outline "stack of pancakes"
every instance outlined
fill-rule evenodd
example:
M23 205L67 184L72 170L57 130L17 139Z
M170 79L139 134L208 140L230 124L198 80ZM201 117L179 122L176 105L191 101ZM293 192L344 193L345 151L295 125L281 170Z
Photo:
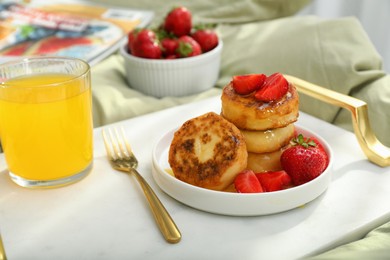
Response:
M236 126L240 130L244 137L248 153L248 157L247 168L256 172L273 171L281 170L280 160L280 156L282 152L288 145L295 132L295 128L293 123L297 121L299 113L299 100L296 88L290 82L288 91L281 99L269 102L260 101L255 98L253 93L246 95L240 95L236 93L231 82L224 87L221 98L222 104L222 110L221 115Z

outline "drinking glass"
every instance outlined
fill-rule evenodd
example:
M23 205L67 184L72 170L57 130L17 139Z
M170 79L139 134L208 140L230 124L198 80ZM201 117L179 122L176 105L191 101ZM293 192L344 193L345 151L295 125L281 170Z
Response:
M89 64L79 59L60 57L35 57L8 62L0 65L0 138L11 179L20 186L27 187L54 187L61 186L75 182L86 176L92 167L93 157L93 142L92 101L90 77L90 69Z

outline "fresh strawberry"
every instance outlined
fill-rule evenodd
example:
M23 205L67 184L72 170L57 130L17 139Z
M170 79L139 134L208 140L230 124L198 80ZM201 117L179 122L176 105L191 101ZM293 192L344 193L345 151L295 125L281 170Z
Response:
M155 43L145 43L138 45L135 46L134 51L134 56L151 59L160 59L162 56L162 52L158 43L153 42Z
M244 75L241 75L233 76L232 80L232 84L234 89L238 94L245 95L249 94L258 89L262 86L266 78L266 75L262 74L248 74Z
M199 55L202 53L200 45L191 37L187 35L183 36L181 36L178 40L179 47L176 49L176 53L178 56L179 57L190 57Z
M256 173L256 177L257 177L261 184L261 185L266 192L269 192L281 190L288 188L292 186L292 181L290 176L283 170L279 171L272 171L266 172Z
M157 36L154 31L149 29L144 28L139 30L138 30L137 34L136 32L135 42L140 43L145 43L154 42L157 40Z
M327 153L312 140L308 138L305 138L301 133L297 137L292 139L290 147L283 151L280 159L282 167L287 173L291 178L294 185L300 185L310 181L314 179L320 175L326 168L328 164L329 159Z
M170 32L174 34L178 37L185 35L189 35L192 28L192 15L190 11L186 8L184 7L177 7L173 9L167 14L167 15L164 20L163 27L167 32Z
M259 193L264 191L260 183L255 174L252 170L244 170L237 175L234 181L235 189L236 187L237 192L242 193Z
M215 48L218 44L218 37L215 31L214 30L205 28L206 29L199 29L194 32L191 36L198 42L201 47L203 53L206 52L207 52Z
M169 57L170 56L175 55L176 49L178 48L179 44L177 40L178 39L170 38L165 38L161 40L161 45L163 50L163 54L165 57Z
M134 44L136 40L138 34L140 30L141 29L137 28L129 32L128 37L128 51L131 53L134 48Z
M267 102L274 101L278 100L286 94L288 90L288 82L281 73L274 73L266 78L264 83L262 87L255 93L255 98L261 101Z
M156 35L152 30L146 29L141 29L141 30L136 33L136 34L132 36L131 42L129 42L129 44L131 48L131 54L138 57L154 59L160 59L162 55L162 52L157 39Z
M165 59L176 59L179 58L175 55L177 54L171 54L173 55L166 56Z
M329 158L325 149L323 145L314 137L309 137L309 139L316 143L317 148L321 150L325 155L326 153L326 167L329 163Z

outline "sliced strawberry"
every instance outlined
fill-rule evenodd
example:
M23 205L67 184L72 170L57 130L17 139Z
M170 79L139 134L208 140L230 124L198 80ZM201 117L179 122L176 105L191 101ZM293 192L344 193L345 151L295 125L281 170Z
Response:
M238 94L245 95L249 94L258 89L262 86L266 78L266 75L262 74L248 74L244 75L241 75L233 76L232 81L232 85L234 89Z
M264 191L260 183L255 174L252 170L244 170L237 175L234 182L235 187L238 193L259 193Z
M192 27L192 15L190 11L186 8L184 7L177 7L173 9L172 9L167 15L164 20L163 27L167 32L170 32L174 34L178 37L185 35L189 35Z
M264 83L262 87L255 93L255 98L261 101L267 102L279 100L281 98L287 93L288 89L288 82L281 73L274 73L266 78Z
M272 171L268 172L256 173L256 177L257 177L261 184L261 185L266 192L269 192L281 190L288 188L292 186L292 181L290 176L283 170L279 171Z

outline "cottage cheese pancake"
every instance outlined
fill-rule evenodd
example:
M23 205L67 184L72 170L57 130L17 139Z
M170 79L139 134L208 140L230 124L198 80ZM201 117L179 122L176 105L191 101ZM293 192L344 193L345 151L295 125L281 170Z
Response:
M248 152L248 157L247 168L256 172L278 171L282 169L282 167L280 161L280 157L283 151L283 150L287 148L287 146L276 151L267 153L256 153Z
M291 123L295 122L297 120L299 112L299 100L297 91L293 84L289 83L288 92L281 99L270 102L266 102L260 101L254 97L254 93L246 95L241 95L237 94L232 85L232 82L224 87L221 98L222 104L222 111L221 113L224 118L236 125L239 129L254 130L265 130L284 127Z
M246 145L243 136L236 126L215 113L211 112L187 121L175 132L169 151L169 163L176 178L193 185L214 190L222 190L231 184L238 173L246 168L247 164L247 154Z
M240 129L240 130L244 137L246 144L248 152L259 153L267 153L279 150L286 145L287 145L295 133L295 129L294 124L289 124L286 126L281 128L271 129L263 131L259 130L260 131L244 130Z

